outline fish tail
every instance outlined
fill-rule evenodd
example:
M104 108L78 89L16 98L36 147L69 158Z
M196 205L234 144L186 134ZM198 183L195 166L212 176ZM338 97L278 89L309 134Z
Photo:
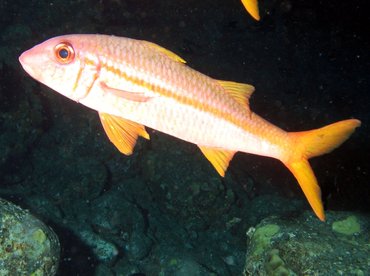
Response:
M258 6L258 1L256 0L241 0L241 1L245 8L254 19L258 21L260 20L260 18Z
M292 140L292 144L291 151L288 158L282 161L288 168L296 178L308 201L318 218L323 221L325 220L325 216L323 206L321 199L321 191L316 178L308 161L311 157L319 156L329 152L341 145L344 141L348 139L355 129L361 125L361 121L354 119L350 119L337 122L321 128L313 130L300 132L294 132L288 133Z

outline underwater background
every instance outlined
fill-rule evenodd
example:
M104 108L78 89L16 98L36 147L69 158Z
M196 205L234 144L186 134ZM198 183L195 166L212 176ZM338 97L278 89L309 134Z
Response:
M369 149L370 97L370 17L364 1L338 1L270 0L260 1L261 20L257 22L247 13L239 0L150 0L116 0L40 1L0 0L0 197L27 210L54 231L59 240L60 248L58 275L243 275L370 275L370 153ZM251 109L269 121L288 131L308 130L347 118L359 118L363 123L347 142L333 152L310 161L320 184L328 221L322 223L315 217L294 178L286 168L277 160L242 153L236 154L225 177L221 179L196 146L149 129L151 140L139 139L132 156L123 156L107 139L96 112L68 99L30 78L19 65L18 58L22 52L50 37L72 33L101 33L152 41L178 54L186 60L189 66L211 77L253 84L257 88L251 99ZM10 274L5 268L5 256L16 251L14 243L8 244L0 237L0 275L31 275L27 273ZM0 213L0 234L11 232L4 222L5 215ZM38 241L45 242L38 229L32 235ZM32 275L55 275L43 269Z

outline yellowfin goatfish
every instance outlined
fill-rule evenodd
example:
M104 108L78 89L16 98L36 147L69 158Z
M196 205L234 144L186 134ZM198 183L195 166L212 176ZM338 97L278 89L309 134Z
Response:
M245 8L248 12L255 20L259 21L260 19L259 11L258 6L258 1L256 0L241 0L241 1Z
M223 177L233 155L238 151L275 158L284 163L296 178L315 213L321 220L325 220L320 188L307 159L329 152L344 142L361 123L355 119L344 120L315 130L300 132L287 132L268 122L251 111L249 107L249 99L254 89L252 85L214 79L188 67L183 59L172 52L153 43L134 39L104 35L85 35L77 34L52 38L24 52L19 59L25 71L35 79L67 97L98 111L103 127L111 142L123 153L127 155L132 153L138 136L150 139L144 125L197 145L219 174Z

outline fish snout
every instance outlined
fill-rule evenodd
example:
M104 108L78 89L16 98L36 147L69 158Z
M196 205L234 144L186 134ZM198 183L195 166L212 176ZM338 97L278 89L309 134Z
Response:
M33 67L34 62L34 58L31 53L29 49L28 51L23 52L19 57L19 61L23 68L30 76L34 77L35 75L35 73Z

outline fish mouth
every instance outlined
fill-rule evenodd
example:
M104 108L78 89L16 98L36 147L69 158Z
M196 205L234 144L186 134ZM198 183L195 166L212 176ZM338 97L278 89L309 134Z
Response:
M19 61L23 68L29 75L33 77L35 76L35 71L34 73L33 66L30 64L34 63L31 61L33 60L32 56L29 51L24 51L19 57Z

